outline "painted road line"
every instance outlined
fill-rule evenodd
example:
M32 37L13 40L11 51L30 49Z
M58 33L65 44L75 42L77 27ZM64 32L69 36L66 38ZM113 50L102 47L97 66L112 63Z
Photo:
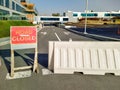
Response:
M64 32L65 35L69 35L71 33L69 32Z
M70 43L72 40L73 42L72 38L69 38Z
M59 41L61 41L61 40L57 34L56 32L55 34L56 36Z
M46 35L48 33L46 32L41 32L41 34Z
M26 70L28 71L23 71L15 72L14 77L11 77L9 73L7 73L6 78L7 80L16 79L24 78L31 77L32 72L30 71L32 70Z
M49 75L53 74L53 72L47 69L42 69L42 75Z

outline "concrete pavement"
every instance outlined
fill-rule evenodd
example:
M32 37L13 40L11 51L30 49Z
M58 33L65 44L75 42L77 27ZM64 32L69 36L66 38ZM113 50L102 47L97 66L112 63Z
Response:
M4 38L0 38L0 46L2 46L10 43L10 37L6 37Z

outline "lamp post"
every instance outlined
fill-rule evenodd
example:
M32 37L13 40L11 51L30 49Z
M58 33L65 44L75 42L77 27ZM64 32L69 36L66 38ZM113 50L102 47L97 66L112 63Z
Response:
M85 13L86 13L85 21L85 25L84 34L87 34L87 30L86 32L87 26L87 17L88 5L88 0L86 0L86 9Z

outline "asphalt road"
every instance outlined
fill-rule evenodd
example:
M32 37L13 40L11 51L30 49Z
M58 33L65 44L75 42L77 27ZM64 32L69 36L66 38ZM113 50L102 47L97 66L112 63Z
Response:
M0 58L2 61L2 65L0 68L0 90L120 90L120 78L110 74L102 76L101 75L95 76L97 75L84 75L80 73L76 73L72 75L61 75L57 74L47 75L42 75L42 69L46 67L47 67L48 55L48 41L60 41L58 40L64 41L68 41L71 39L74 41L84 41L88 40L89 41L93 41L93 39L87 38L59 28L53 27L46 27L39 31L38 34L38 49L39 53L38 57L39 61L39 68L40 72L39 74L33 73L32 72L32 76L27 78L10 80L6 80L6 75L9 71L10 67L10 45L1 46L0 49ZM31 63L25 63L31 61L32 61L34 57L34 51L33 49L30 49L26 50L19 50L15 51L15 66L21 66L26 65Z
M70 41L68 40L77 41L94 41L94 39L89 38L78 35L74 33L68 31L64 29L59 28L52 26L47 27L43 28L39 33L38 31L38 42L39 52L42 53L48 53L48 42L51 41Z

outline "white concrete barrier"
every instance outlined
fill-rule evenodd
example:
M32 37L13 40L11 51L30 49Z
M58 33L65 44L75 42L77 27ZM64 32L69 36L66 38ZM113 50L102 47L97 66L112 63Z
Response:
M76 28L76 26L65 26L65 28Z
M114 73L116 75L120 75L120 42L92 42L94 41L87 42L83 41L85 42L49 42L49 69L54 71L54 73L65 74L73 74L75 72L84 72L82 73L87 74L104 75L106 73Z

